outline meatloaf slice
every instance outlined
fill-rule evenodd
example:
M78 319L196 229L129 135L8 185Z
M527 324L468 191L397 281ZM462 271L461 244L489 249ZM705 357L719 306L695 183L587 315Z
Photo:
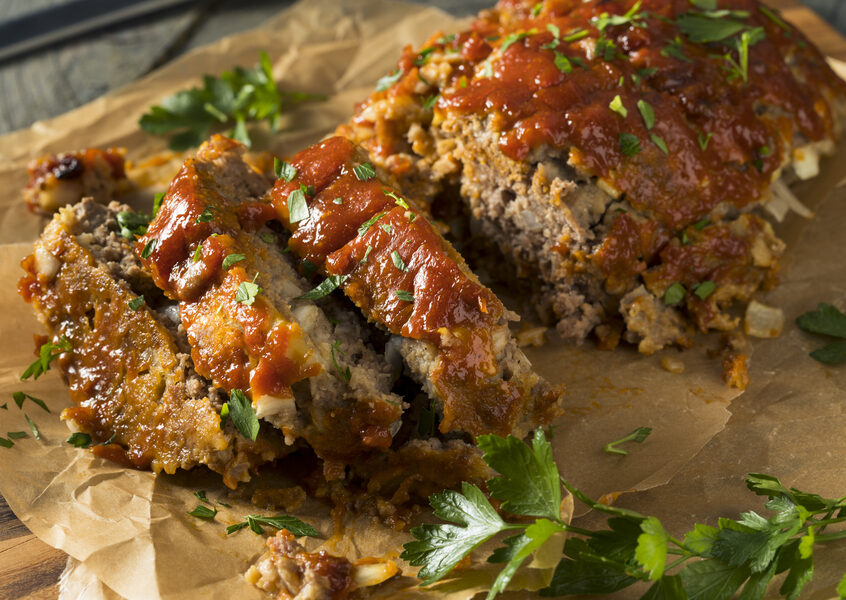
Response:
M72 348L57 361L68 383L73 406L62 413L71 427L88 433L98 443L95 453L138 467L173 473L177 468L187 469L202 464L219 473L230 488L250 478L250 469L290 452L278 435L264 427L255 442L238 435L229 420L221 429L221 398L217 390L195 371L186 352L187 343L173 303L162 297L133 254L127 239L121 235L120 217L131 214L127 207L112 203L107 207L87 199L74 206L60 209L36 243L34 253L22 261L27 274L19 282L20 293L30 302L55 343L65 338Z
M295 254L317 266L328 277L315 291L326 294L339 285L369 320L394 335L388 345L396 347L414 376L439 406L441 433L464 432L474 436L490 432L523 435L532 428L548 422L559 410L560 390L553 389L535 373L508 330L508 322L515 319L490 290L482 286L453 247L445 241L410 198L403 197L375 172L363 152L343 137L334 137L298 153L273 188L272 199L283 222L292 230L289 246Z
M390 81L358 106L354 118L337 131L367 149L370 159L396 178L402 190L448 215L468 214L486 270L530 290L534 309L563 335L579 341L594 330L612 346L625 325L625 337L648 353L674 342L686 344L693 329L732 329L736 324L726 309L774 283L783 246L763 217L765 209L781 218L789 206L807 214L782 182L816 175L819 156L832 151L846 115L846 87L810 42L772 10L754 0L725 0L716 11L687 1L641 0L546 0L505 0L482 14L468 30L449 36L436 34L419 49L406 49Z
M257 415L282 430L289 444L302 437L324 461L326 475L343 476L343 466L367 451L388 449L400 427L403 399L390 392L393 382L388 365L365 342L354 315L336 306L330 310L336 314L331 323L325 309L304 296L312 286L295 271L277 233L267 225L277 212L263 197L272 183L243 160L244 146L218 135L200 147L195 158L187 160L162 201L160 209L136 247L164 294L177 301L197 371L226 391L241 390L251 397Z

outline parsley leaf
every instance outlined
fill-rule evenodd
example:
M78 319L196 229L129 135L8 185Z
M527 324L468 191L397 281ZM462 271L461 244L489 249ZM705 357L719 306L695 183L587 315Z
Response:
M800 316L796 320L797 325L806 332L840 338L846 338L846 315L830 304L820 303L815 311L810 311ZM835 364L846 361L846 341L835 341L811 352L810 356L825 364Z
M404 290L395 290L394 293L397 298L402 301L409 302L414 302L414 297L412 293Z
M386 212L382 212L375 215L363 223L358 229L358 236L362 236L368 231L370 227L387 214Z
M609 103L609 108L614 112L618 114L623 118L627 117L628 111L624 105L621 98L619 94L614 97L614 99Z
M280 118L291 106L305 101L326 99L323 95L279 90L273 78L271 63L267 54L262 51L259 64L250 70L235 66L231 71L224 71L219 78L205 74L202 87L194 87L163 98L160 105L153 106L138 120L142 130L155 135L171 135L169 145L172 150L181 151L199 145L208 137L212 130L235 124L230 136L249 145L251 141L245 122L267 120L274 130L278 128Z
M280 160L274 156L274 172L277 178L287 182L293 181L297 174L297 169L288 163Z
M197 505L193 510L186 513L197 518L205 520L213 520L217 513L218 512L216 508L202 505Z
M336 340L330 348L331 358L335 369L340 376L347 382L349 382L351 378L351 371L349 365L342 369L337 360L336 353L342 357L345 355L344 351L340 349L341 340Z
M629 157L634 156L641 151L640 142L637 136L629 133L620 133L619 138L620 150L622 154Z
M297 537L304 536L319 537L320 533L312 526L292 516L286 515L280 515L269 517L258 515L245 515L244 521L231 525L226 528L227 535L235 532L241 529L248 527L255 533L259 535L264 533L262 525L269 526L278 529L285 529Z
M407 266L399 255L398 251L394 250L391 254L392 261L394 265L398 270L406 272L409 270Z
M157 243L157 239L150 239L145 245L140 254L142 258L147 259L151 256L155 248Z
M227 255L222 262L222 270L228 270L232 266L238 262L246 260L246 256L242 254L233 253Z
M512 33L506 36L503 41L500 47L500 52L504 54L509 47L518 41L519 41L537 33L537 29L532 29L525 32L519 32Z
M642 117L647 130L651 130L654 126L655 122L655 116L654 111L650 104L645 101L641 99L642 100L638 100L637 105L639 111Z
M746 28L746 24L732 19L722 18L712 18L705 13L688 12L681 15L676 19L676 23L681 31L694 43L718 42L735 35Z
M241 389L233 389L230 393L230 398L228 404L230 417L237 430L245 437L255 442L260 427L258 419L251 403Z
M679 282L675 282L669 286L665 292L664 297L664 303L668 306L674 306L679 304L684 299L686 292L685 287Z
M375 171L371 164L367 162L361 164L354 167L353 171L356 177L360 181L366 181L375 177Z
M38 359L28 366L19 379L23 381L30 377L37 379L50 368L50 364L63 353L72 349L69 340L63 335L57 343L46 342L40 347ZM17 396L15 400L17 403Z
M387 90L389 88L400 79L403 74L402 70L398 68L394 72L379 79L377 82L376 90L380 92Z
M627 455L628 451L617 448L616 446L628 442L642 443L652 433L652 428L648 427L639 427L622 438L609 443L605 445L604 450L606 453L623 455Z
M50 413L49 409L42 399L40 399L20 391L17 391L12 394L15 403L19 409L22 409L23 404L26 399L28 399L39 406L46 412Z
M132 240L139 236L143 235L146 231L150 220L150 216L132 211L121 211L115 216L120 229L120 235L126 239Z
M145 299L143 295L139 295L128 302L128 306L132 311L136 311L145 303Z
M346 275L329 275L326 279L313 289L305 294L295 299L300 300L305 299L314 300L325 297L335 290L350 276Z
M70 435L66 440L66 442L77 448L88 448L91 444L92 440L89 434L79 432L75 432Z
M236 302L242 303L247 306L251 306L262 289L258 284L256 284L255 279L252 281L245 281L241 283L237 289L235 298Z
M650 139L665 155L669 155L669 150L664 139L656 134L652 133L650 135Z

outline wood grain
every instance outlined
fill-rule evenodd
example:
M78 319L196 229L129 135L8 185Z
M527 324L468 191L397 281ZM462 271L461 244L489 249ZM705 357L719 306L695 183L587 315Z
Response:
M34 121L59 114L123 85L185 51L232 33L260 25L292 1L264 0L242 0L217 3L207 10L192 8L161 14L128 28L97 34L29 56L15 63L0 65L0 133L29 125ZM58 579L66 564L67 555L41 542L16 518L0 496L0 598L11 600L26 598L52 600L58 597ZM793 0L769 0L770 5L783 11L784 17L798 27L828 56L846 61L846 40L814 13ZM490 0L435 0L423 3L437 6L457 16L472 14L491 4ZM57 0L2 0L0 18L53 3Z

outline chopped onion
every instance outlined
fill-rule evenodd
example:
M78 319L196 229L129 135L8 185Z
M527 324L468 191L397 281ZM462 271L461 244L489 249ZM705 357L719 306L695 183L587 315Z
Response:
M780 336L784 323L784 312L779 308L771 307L756 301L752 300L747 307L745 318L744 327L746 334L754 337L763 338L774 338Z

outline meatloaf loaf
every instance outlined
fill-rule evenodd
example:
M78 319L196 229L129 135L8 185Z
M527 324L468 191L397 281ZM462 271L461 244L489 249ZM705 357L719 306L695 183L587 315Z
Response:
M693 330L731 330L739 324L729 307L774 284L783 246L764 216L764 208L780 219L791 208L808 215L785 184L817 175L819 156L832 152L846 113L846 88L811 42L773 10L754 0L693 1L685 0L502 0L494 9L482 12L470 28L455 35L434 35L420 49L406 48L396 70L381 80L375 92L357 107L354 117L337 131L365 148L372 162L392 174L400 188L443 216L468 215L474 243L483 246L479 263L501 277L504 256L512 276L529 291L535 312L567 338L582 340L592 331L610 348L623 336L648 354L672 343L687 344Z

